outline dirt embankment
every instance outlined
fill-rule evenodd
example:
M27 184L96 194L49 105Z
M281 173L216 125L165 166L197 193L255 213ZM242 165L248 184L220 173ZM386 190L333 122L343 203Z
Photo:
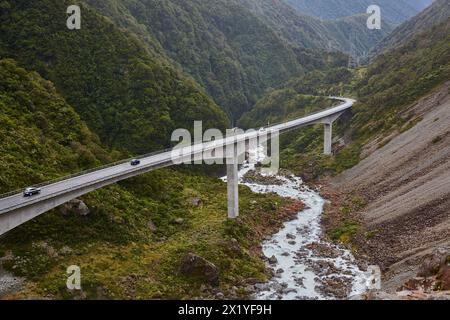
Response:
M438 90L410 107L403 115L413 115L417 123L414 127L393 137L388 143L377 141L368 145L365 151L367 157L356 166L332 180L332 188L362 194L367 200L368 205L359 213L365 227L373 236L359 241L358 245L371 258L372 262L381 266L384 271L384 290L395 290L408 279L415 276L424 256L431 253L435 248L445 248L449 253L450 247L450 96L449 92L450 81ZM378 144L384 146L377 149Z

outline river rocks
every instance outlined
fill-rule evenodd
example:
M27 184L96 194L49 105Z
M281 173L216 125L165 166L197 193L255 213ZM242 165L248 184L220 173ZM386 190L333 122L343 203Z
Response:
M1 258L0 261L0 297L18 291L23 285L25 281L25 279L23 278L17 277L13 275L8 272L4 271L1 265Z
M38 249L42 250L51 258L57 258L58 256L58 251L46 242L44 241L40 241L32 244L32 247Z
M288 239L296 239L296 236L289 233L286 235L287 240Z
M315 255L322 257L331 258L335 258L341 255L341 253L337 249L332 246L328 244L316 242L309 244L305 247L309 250L314 251Z
M297 244L295 243L297 242L292 240L287 242L289 243L287 244L293 245Z
M86 204L82 201L77 199L74 199L60 206L60 211L63 215L67 215L71 213L78 214L76 215L82 216L86 216L90 214L90 210Z
M268 259L268 261L270 264L274 264L278 263L278 260L277 259L274 255L272 256Z
M182 260L180 269L180 273L183 275L195 277L204 280L208 284L215 286L219 286L219 270L214 264L199 256L192 253L188 253Z
M338 299L345 299L349 296L352 286L351 279L340 277L334 276L332 277L319 279L319 283L320 281L322 285L316 286L316 290L326 296L334 297Z
M270 185L282 185L283 181L279 179L275 176L262 175L259 170L250 170L244 175L242 179L246 183L256 184L269 186Z

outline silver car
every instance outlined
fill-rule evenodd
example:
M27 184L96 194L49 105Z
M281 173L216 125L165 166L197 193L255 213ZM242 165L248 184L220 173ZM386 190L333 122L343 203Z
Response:
M29 187L24 190L23 195L25 197L30 197L41 193L41 189L39 188L31 187Z

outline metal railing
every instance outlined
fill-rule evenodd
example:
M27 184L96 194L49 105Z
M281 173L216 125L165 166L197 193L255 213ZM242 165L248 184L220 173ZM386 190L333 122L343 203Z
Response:
M47 181L32 185L33 187L40 188L56 183L67 180L87 174L97 171L109 168L115 166L130 162L134 159L141 159L161 154L167 152L172 151L173 148L168 148L166 149L157 151L127 159L120 160L118 161L89 169L72 174L64 176ZM30 186L24 186L23 188L8 192L0 195L0 199L6 198L15 195L22 193L25 188Z
M60 182L84 175L126 163L130 162L134 159L141 159L150 157L165 153L170 151L174 151L174 148L168 148L166 149L157 151L134 157L107 164L89 169L65 176L64 176L47 181L37 184L33 184L32 187L40 188ZM24 189L29 186L24 186L24 187L0 195L0 199L2 199L22 193ZM261 127L261 129L268 129L272 127L277 126L294 120L282 121L277 123L271 124ZM339 107L335 106L330 108L312 113L304 116L307 117L327 111L337 107ZM202 141L201 143L195 144L191 146L193 148L201 144L205 145ZM339 100L331 96L330 98L337 100ZM210 146L206 145L206 149Z

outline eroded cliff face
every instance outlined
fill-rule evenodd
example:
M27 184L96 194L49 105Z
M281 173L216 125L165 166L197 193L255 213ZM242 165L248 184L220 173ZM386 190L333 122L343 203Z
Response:
M356 166L333 179L332 185L335 189L344 190L348 194L358 194L365 198L367 204L358 214L365 231L371 237L360 237L356 239L358 247L383 269L384 288L388 290L397 290L409 279L416 276L426 256L431 254L436 248L441 248L450 254L450 96L449 92L450 81L431 94L420 100L405 111L405 116L413 115L412 128L402 133L398 132L378 140L366 146L365 154L367 157Z

